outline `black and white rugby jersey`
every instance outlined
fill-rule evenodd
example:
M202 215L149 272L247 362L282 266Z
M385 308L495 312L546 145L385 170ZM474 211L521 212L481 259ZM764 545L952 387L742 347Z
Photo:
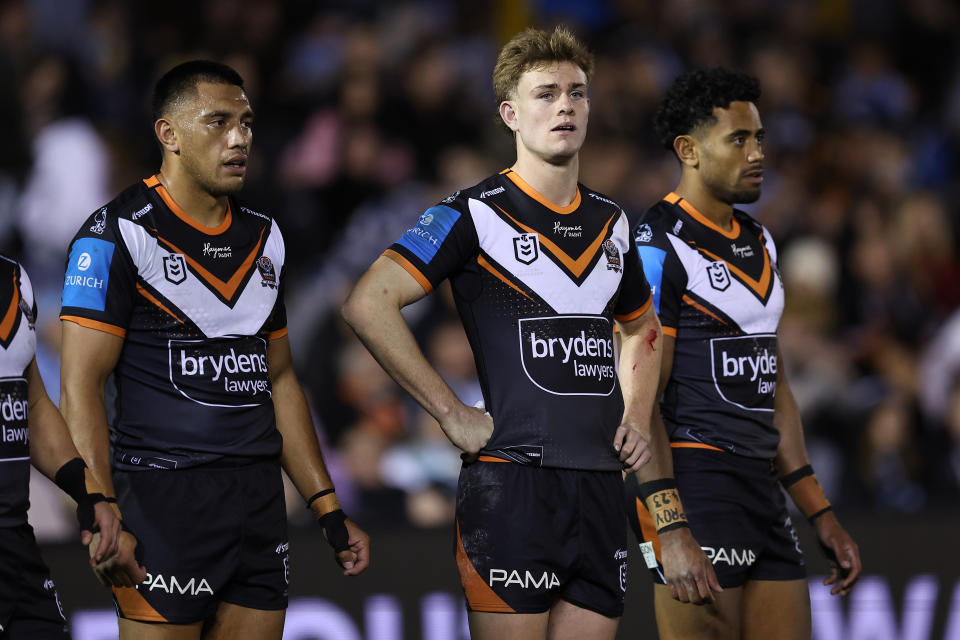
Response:
M486 406L496 427L482 454L524 464L591 470L618 470L622 468L611 442L623 413L623 402L614 366L613 320L627 321L640 316L650 305L650 292L631 244L627 217L616 203L580 185L574 202L563 208L551 203L508 169L450 197L428 211L385 253L412 274L428 292L445 278L450 279L460 317L473 350Z
M29 503L29 486L30 468L28 418L28 399L26 371L35 356L36 338L34 325L37 315L37 309L32 288L27 274L17 262L0 254L0 527L17 526L26 522Z
M671 442L686 446L707 446L750 457L774 458L779 442L779 434L773 425L774 401L778 365L776 332L784 305L784 292L777 265L776 247L764 227L742 211L734 210L731 231L722 230L674 192L648 210L634 230L634 238L665 334L676 337L672 374L661 403L661 411Z
M129 188L87 220L72 243L67 263L60 318L123 337L124 345L114 374L117 390L116 417L111 426L114 466L122 469L183 468L227 457L270 457L279 455L282 440L276 428L267 361L267 341L286 335L286 319L282 293L284 244L275 220L240 205L231 197L224 222L216 228L203 228L185 214L155 176Z

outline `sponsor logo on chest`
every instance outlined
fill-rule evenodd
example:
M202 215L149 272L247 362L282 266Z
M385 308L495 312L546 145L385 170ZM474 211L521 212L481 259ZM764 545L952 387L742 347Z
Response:
M615 387L614 355L611 326L607 318L596 316L554 316L539 318L523 318L519 320L522 365L527 376L533 384L547 392L559 395L609 395Z
M735 243L731 243L731 250L736 257L741 258L746 258L754 256L754 251L752 246L748 245L742 247L738 247Z
M197 403L212 406L254 406L268 402L271 392L265 340L255 337L181 341L169 340L170 378L174 385L183 395Z
M711 340L711 355L714 381L720 396L727 402L743 409L754 411L772 411L777 382L778 362L775 334L762 334L732 338L715 338Z
M216 259L232 257L232 247L228 245L226 246L215 246L208 242L203 244L202 252L204 257L208 257Z
M553 234L560 235L565 238L570 237L575 237L577 238L582 237L583 233L582 225L564 225L559 221L554 221Z

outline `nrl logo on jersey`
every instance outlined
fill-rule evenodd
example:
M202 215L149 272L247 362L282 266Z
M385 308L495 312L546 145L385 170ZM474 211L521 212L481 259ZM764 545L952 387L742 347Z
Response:
M257 267L262 279L262 286L269 287L273 289L277 288L277 279L274 266L271 260L266 256L261 256L256 262Z
M710 284L715 290L724 291L730 286L731 280L728 268L725 263L717 261L711 263L707 268Z
M651 228L649 224L644 223L637 228L635 235L635 241L641 243L649 243L653 237L653 233Z
M523 234L513 238L514 252L516 260L521 263L527 265L531 264L539 257L539 251L538 234Z
M613 270L616 272L620 272L622 268L620 253L616 245L612 239L607 239L602 245L607 261L607 270Z
M185 281L187 276L185 259L182 254L172 254L163 257L164 271L165 279L173 284L178 285Z
M90 227L90 231L99 235L104 233L106 226L106 216L107 208L103 207L96 215L94 219L95 224Z

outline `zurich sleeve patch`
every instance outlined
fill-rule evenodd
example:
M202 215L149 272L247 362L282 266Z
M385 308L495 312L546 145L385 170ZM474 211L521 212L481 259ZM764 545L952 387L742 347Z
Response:
M654 307L657 313L660 314L660 301L661 287L663 276L663 266L666 255L666 251L652 246L638 246L637 249L641 260L645 276L649 284L653 298Z
M401 236L397 243L410 251L424 263L429 263L433 258L460 216L460 212L450 207L440 205L430 208L420 217L416 226L409 229Z
M101 239L84 237L75 241L72 246L67 266L61 303L65 307L76 307L104 312L111 264L115 247L114 243Z

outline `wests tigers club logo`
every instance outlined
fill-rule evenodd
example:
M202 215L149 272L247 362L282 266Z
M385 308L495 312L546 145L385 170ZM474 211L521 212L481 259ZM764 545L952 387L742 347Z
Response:
M274 266L271 260L266 256L261 256L256 262L257 267L262 279L261 285L274 289L277 288L277 279Z

